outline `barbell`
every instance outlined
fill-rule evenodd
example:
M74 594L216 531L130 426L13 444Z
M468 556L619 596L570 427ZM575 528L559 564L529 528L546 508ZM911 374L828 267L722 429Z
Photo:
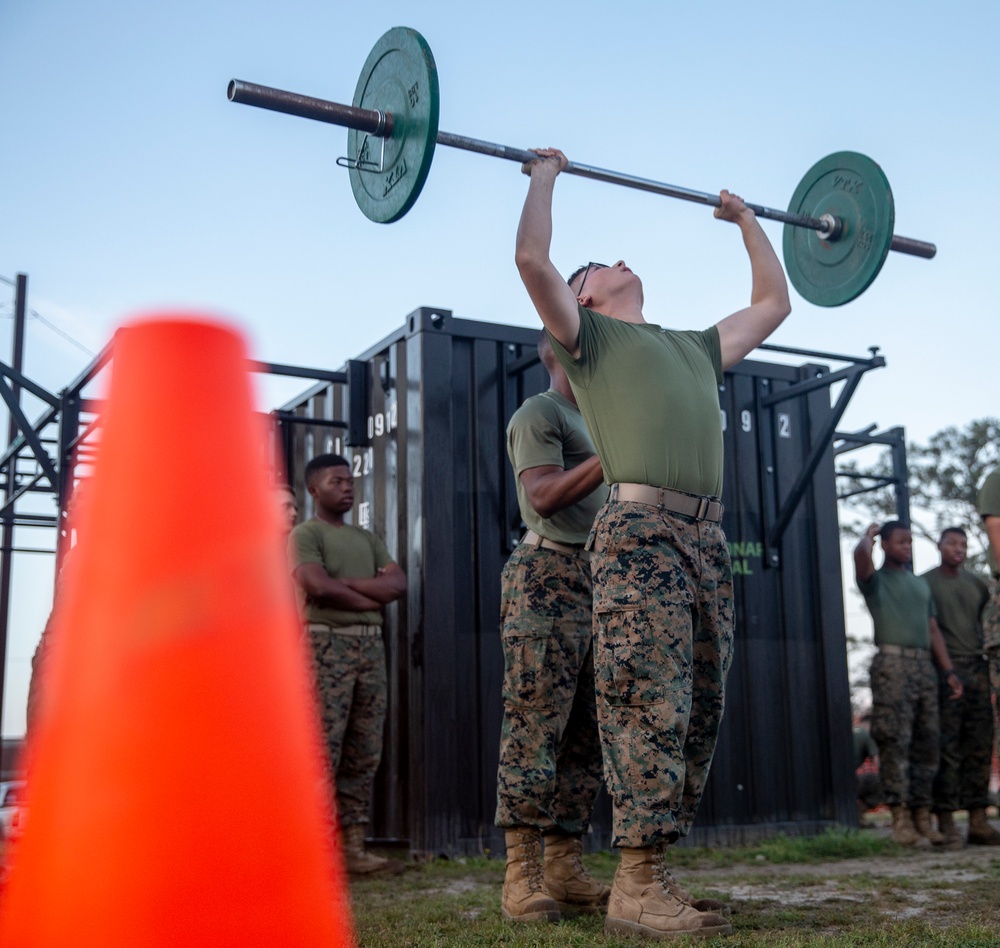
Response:
M363 213L373 222L388 223L398 220L413 206L426 180L436 143L522 163L538 157L534 152L439 131L440 96L436 65L427 41L415 30L397 26L378 39L364 65L350 106L233 79L228 86L228 100L349 128L347 156L336 161L348 168L354 197ZM847 151L830 154L810 168L794 192L787 212L747 202L757 216L784 222L783 247L787 275L801 296L820 306L838 306L861 295L878 274L890 250L930 259L937 253L934 244L894 235L894 200L886 176L874 161L860 153ZM571 161L562 172L715 207L720 205L720 196Z

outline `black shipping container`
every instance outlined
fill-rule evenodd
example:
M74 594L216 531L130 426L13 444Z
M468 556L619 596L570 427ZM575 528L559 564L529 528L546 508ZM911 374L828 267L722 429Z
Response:
M504 442L507 420L524 398L548 387L547 375L534 354L539 331L454 318L448 311L423 308L411 314L402 328L374 346L346 368L352 384L320 383L278 412L284 457L306 517L312 512L301 482L305 461L329 450L349 457L357 480L353 522L379 533L409 577L408 597L388 608L385 630L390 679L390 710L369 835L432 854L502 850L502 834L493 825L501 712L502 657L499 632L500 571L523 530ZM719 395L725 430L725 529L731 545L736 584L737 650L728 685L726 715L709 783L690 842L743 842L780 831L796 833L856 822L851 726L834 468L830 434L835 423L823 364L787 365L745 360L728 373ZM590 847L606 847L610 840L610 806L605 796L595 812ZM816 471L795 489L805 464L815 451ZM788 521L779 538L774 531L783 514Z

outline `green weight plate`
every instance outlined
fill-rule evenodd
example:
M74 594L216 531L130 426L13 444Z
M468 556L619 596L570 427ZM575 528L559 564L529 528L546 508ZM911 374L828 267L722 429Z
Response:
M429 46L420 34L409 28L395 27L381 37L368 56L359 79L353 101L353 106L392 113L394 122L392 137L385 139L352 129L348 133L348 157L352 160L360 158L364 166L350 168L350 178L356 202L367 217L375 222L388 223L398 220L412 207L420 193L429 171L437 139L440 99L436 66Z
M894 204L888 181L879 166L867 156L853 152L837 152L819 161L806 173L794 193L789 206L790 212L817 219L828 213L843 223L838 238L825 240L809 228L786 224L783 236L783 248L787 274L799 294L812 303L829 307L843 305L860 295L877 276L889 251L894 229Z

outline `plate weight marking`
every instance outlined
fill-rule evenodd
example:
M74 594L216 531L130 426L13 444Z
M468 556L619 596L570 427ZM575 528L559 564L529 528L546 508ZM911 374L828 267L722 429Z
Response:
M359 207L370 220L381 223L390 223L399 219L414 205L427 178L437 140L440 100L436 66L427 42L414 30L398 27L387 32L374 46L361 72L353 101L355 107L390 113L393 118L392 136L386 139L352 129L348 131L348 157L354 161L350 168L351 186Z
M838 152L821 160L806 173L793 195L789 207L791 213L819 219L828 214L842 224L836 239L824 239L818 231L786 224L784 229L783 246L787 274L794 287L807 300L821 306L839 306L854 299L867 288L879 273L892 243L894 220L894 203L888 182L879 165L864 155L853 152Z

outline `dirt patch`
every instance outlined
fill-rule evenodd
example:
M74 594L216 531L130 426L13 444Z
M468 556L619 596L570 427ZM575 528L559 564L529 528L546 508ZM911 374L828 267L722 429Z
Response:
M803 864L770 864L766 859L724 868L691 868L675 873L686 887L730 900L735 913L741 908L793 914L800 910L823 910L825 914L846 913L897 921L920 919L946 925L963 918L997 919L1000 913L994 893L1000 873L1000 847L968 847L957 851L922 850L905 852L892 856Z

